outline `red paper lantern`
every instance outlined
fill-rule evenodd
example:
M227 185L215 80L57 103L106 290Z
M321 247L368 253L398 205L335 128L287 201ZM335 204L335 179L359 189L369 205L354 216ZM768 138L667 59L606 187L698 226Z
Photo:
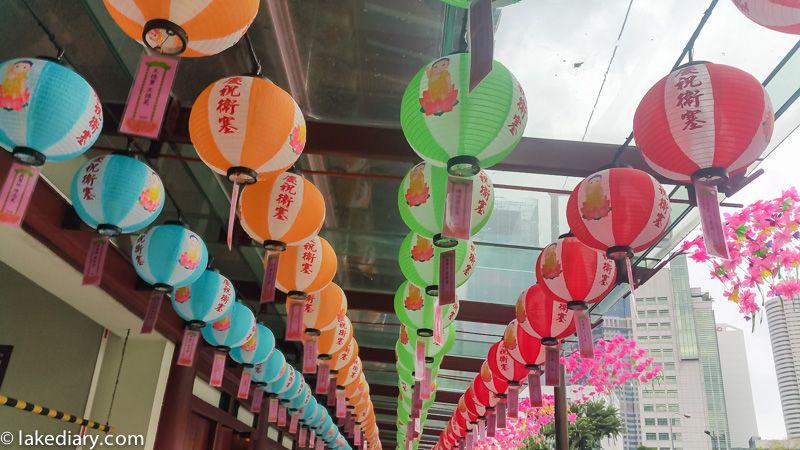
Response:
M521 327L517 319L513 319L507 326L503 335L503 342L510 355L517 363L522 364L529 370L537 368L536 366L543 364L544 360L544 354L541 350L541 343L538 337L532 335Z
M472 386L470 385L463 394L465 409L471 414L469 415L474 416L478 419L482 418L486 412L485 405L481 404L477 399L474 393ZM478 422L475 420L471 422Z
M754 22L765 27L784 33L795 34L800 34L800 1L796 0L734 0L733 2L745 16Z
M565 235L543 249L536 260L536 274L537 282L545 294L557 301L567 303L569 309L586 309L588 303L594 303L600 301L612 290L615 285L617 271L615 263L602 252L582 244L578 239L571 235Z
M476 401L487 408L492 408L497 402L497 398L484 381L481 374L475 376L471 385L472 390Z
M508 380L494 375L487 361L483 361L479 374L482 382L486 387L489 390L497 394L504 394L508 388ZM537 346L539 345L537 340Z
M573 320L574 312L568 309L565 303L557 302L545 294L540 285L535 284L522 293L518 300L516 307L517 319L520 325L527 333L539 338L542 344L546 346L555 346L558 341L576 332Z

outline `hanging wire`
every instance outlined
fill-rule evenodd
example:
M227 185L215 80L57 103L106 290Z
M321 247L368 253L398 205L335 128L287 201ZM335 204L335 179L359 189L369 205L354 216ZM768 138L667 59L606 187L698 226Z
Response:
M61 61L66 59L64 55L65 55L64 47L60 45L56 39L55 35L46 27L42 21L29 5L28 2L23 0L22 2L25 7L37 23L37 24L43 31L47 36L50 41L55 48L57 53L56 57L56 61L60 63Z
M110 418L114 403L117 391L124 359L128 341L130 334L130 329L128 329L124 340L120 358L120 360L116 377L112 393L107 416L106 421L107 425L110 421Z
M256 76L262 76L262 66L256 52L250 36L249 30L245 35L245 41L248 48L253 66L253 70L252 74Z

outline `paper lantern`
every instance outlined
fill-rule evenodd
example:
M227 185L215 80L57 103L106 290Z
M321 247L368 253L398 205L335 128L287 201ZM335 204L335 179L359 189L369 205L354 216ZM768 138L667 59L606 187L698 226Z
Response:
M507 326L503 334L503 343L504 347L508 352L511 358L519 364L525 365L526 369L532 370L536 369L539 364L543 363L543 354L541 350L541 343L538 337L530 334L519 324L518 319L513 319Z
M303 367L303 373L314 373L317 369L318 348L317 339L322 331L334 328L339 320L344 319L347 308L347 301L343 291L336 283L330 283L320 291L310 293L305 300L290 300L287 304L287 336L289 327L294 329L294 337L304 328L302 340L304 346Z
M404 239L400 247L398 261L402 272L406 279L417 286L424 287L427 295L438 295L439 273L440 258L442 253L450 250L435 246L432 240L421 235L411 232ZM459 241L455 248L455 285L459 286L465 283L473 273L476 260L475 258L476 250L473 241Z
M237 302L232 305L224 315L212 323L210 327L205 327L200 331L205 341L216 348L212 368L209 384L215 387L221 386L227 353L232 349L246 344L257 333L255 318L251 310L246 306Z
M248 399L253 373L253 367L266 361L274 350L275 346L275 339L273 334L270 329L261 324L256 324L256 330L247 342L238 347L232 348L230 352L231 358L244 367L241 378L237 396L242 399Z
M178 287L172 296L171 301L174 310L187 324L181 342L181 346L177 364L184 366L193 366L199 335L199 330L207 324L216 320L226 313L236 298L235 289L230 281L213 269L206 269L196 281L190 285Z
M253 376L253 381L256 385L263 386L274 381L283 375L286 370L286 364L284 354L275 348L264 362L255 366Z
M259 0L211 0L200 2L193 0L171 0L166 4L160 0L138 0L134 2L123 0L102 0L112 18L128 36L156 52L167 55L179 55L183 57L194 57L214 55L236 44L245 33L255 18L258 11Z
M264 278L262 283L261 302L269 302L274 300L275 275L280 253L284 251L287 245L295 245L317 235L325 219L325 202L319 190L310 182L298 174L287 172L283 172L274 176L270 176L258 183L246 187L242 192L240 207L240 220L243 228L252 239L264 246Z
M487 361L484 361L481 366L480 372L479 373L482 383L485 384L487 389L497 394L505 394L508 388L508 380L494 375L489 366Z
M152 285L154 289L143 324L142 333L150 333L156 322L164 294L172 291L174 287L193 284L203 273L208 263L208 254L206 246L200 236L176 222L168 222L162 225L157 226L138 236L132 249L132 260L134 268L141 279Z
M574 312L568 309L566 303L558 302L547 296L539 285L535 283L521 294L516 305L516 312L519 325L528 333L539 338L543 345L556 345L558 341L567 337L575 332L575 327L573 321Z
M569 198L566 209L567 221L575 237L589 247L606 252L608 256L621 261L625 264L630 285L632 290L635 283L632 272L630 260L634 253L645 249L656 243L663 236L670 221L670 205L669 198L661 184L648 174L640 170L629 168L612 168L597 172L580 182L573 190Z
M159 216L164 204L164 188L160 178L150 167L134 158L120 154L104 155L91 159L82 165L73 178L71 186L71 200L77 215L88 225L99 232L101 236L93 241L88 253L84 268L84 284L96 285L100 283L109 238L124 233L136 232L148 226Z
M395 348L399 358L406 367L412 367L417 374L417 379L421 380L423 372L423 365L432 365L437 367L441 364L441 360L450 350L455 342L456 333L455 327L450 327L444 330L444 335L440 344L437 344L432 337L421 337L417 336L416 339L410 339L408 332L405 326L401 324L399 337ZM420 354L420 346L424 347L424 353ZM414 362L410 364L408 362L409 358Z
M410 82L403 96L401 107L401 125L406 138L414 151L427 162L442 167L447 167L451 175L468 176L479 174L480 168L488 168L501 161L512 151L522 137L527 121L527 106L525 96L519 83L501 63L494 61L492 70L471 93L469 87L470 53L457 53L437 59L423 67Z
M447 173L444 169L425 162L421 162L412 168L406 175L402 181L398 192L398 207L401 217L406 225L414 232L437 241L442 232L445 215L445 203L447 191ZM470 236L475 235L483 228L488 221L494 206L494 194L493 185L485 171L480 171L472 184L470 215Z
M790 34L800 34L800 2L793 0L734 0L733 2L744 15L754 22L767 28L777 31Z
M742 70L729 66L704 62L698 62L681 66L657 82L642 99L634 117L634 137L648 165L665 177L683 182L693 182L697 202L700 207L702 223L707 242L711 241L709 229L713 227L718 231L712 235L724 246L725 238L720 221L716 186L727 184L729 176L745 171L765 150L773 133L774 117L771 102L764 88L758 80ZM727 258L728 253L726 248L719 256ZM794 10L800 11L798 2Z
M236 209L240 186L255 183L260 175L282 172L292 165L300 155L305 144L305 122L301 111L290 95L266 79L248 76L234 76L221 79L206 88L197 98L192 108L189 120L189 131L191 140L199 156L213 171L226 176L233 184L228 229L228 242L230 248L232 224Z
M300 300L305 299L308 293L321 290L332 281L337 269L337 258L333 249L327 241L318 235L295 246L288 246L286 250L281 256L277 271L276 287L283 292L287 293L287 297Z
M435 317L437 308L439 310L440 319L438 324L440 331L451 326L458 313L459 302L438 307L438 299L425 293L423 288L406 281L398 289L394 297L394 309L400 322L409 329L414 329L419 336L433 336L437 321Z

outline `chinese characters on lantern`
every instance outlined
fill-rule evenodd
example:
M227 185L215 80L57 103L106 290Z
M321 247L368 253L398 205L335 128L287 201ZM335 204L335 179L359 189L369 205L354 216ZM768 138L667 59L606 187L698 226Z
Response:
M76 135L76 141L78 145L83 146L92 141L92 137L99 132L102 121L102 108L98 97L95 94L95 103L93 109L93 114L89 119L86 127Z
M695 67L687 67L677 72L675 76L674 88L677 90L676 102L675 106L682 109L680 117L683 122L683 130L694 130L702 127L706 123L705 116L707 112L703 111L701 107L701 98L704 94L700 92L699 87L703 86L703 82L698 76L700 71Z
M488 176L482 170L479 174L479 180L481 184L479 192L480 198L476 207L475 212L480 215L485 215L485 209L488 203L490 196L490 192Z
M104 161L105 157L101 156L92 161L86 165L83 171L84 172L80 182L80 191L84 200L94 200L95 196L94 185L97 180L97 175L100 169L100 164Z
M222 134L232 134L238 131L236 124L236 117L237 111L240 105L239 100L241 93L239 89L242 83L242 77L231 77L226 79L223 85L218 92L220 97L216 106L216 111L219 115L217 120L218 124L218 132Z
M303 250L301 266L301 272L305 274L311 274L313 265L318 255L318 249L315 240L310 240L303 244Z
M284 221L288 220L288 215L289 209L296 199L297 193L297 176L293 175L288 175L279 186L279 191L276 196L273 203L275 206L273 212L273 217L277 220Z
M220 312L224 310L229 302L231 297L231 283L228 279L224 279L222 288L223 294L220 296L218 301L214 308L216 312Z
M517 83L517 88L520 92L520 95L517 100L516 104L517 112L513 116L510 123L506 125L511 135L516 135L520 131L520 127L524 118L526 117L527 111L527 106L526 99L523 92L521 87Z

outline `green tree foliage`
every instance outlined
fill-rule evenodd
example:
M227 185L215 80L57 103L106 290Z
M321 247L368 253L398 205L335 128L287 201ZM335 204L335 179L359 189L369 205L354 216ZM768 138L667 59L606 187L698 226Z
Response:
M568 425L569 448L573 450L588 450L600 448L600 443L603 439L620 437L624 430L624 425L617 408L602 401L597 400L571 405L570 412L576 414L576 419ZM548 450L554 448L555 438L555 425L551 423L542 428L542 436L531 436L526 442L525 450Z

